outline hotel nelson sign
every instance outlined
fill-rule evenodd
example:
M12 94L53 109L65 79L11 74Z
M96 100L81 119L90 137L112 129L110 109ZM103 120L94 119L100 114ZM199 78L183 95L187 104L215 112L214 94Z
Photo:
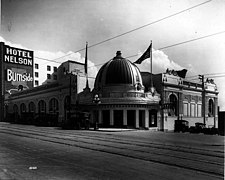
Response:
M4 88L5 86L5 92L12 93L16 91L18 91L26 89L33 87L33 51L26 50L8 46L2 43L0 44L4 46L0 49L4 50L0 53L4 53L1 55L2 59L3 66L4 72L4 79L3 77L5 84Z

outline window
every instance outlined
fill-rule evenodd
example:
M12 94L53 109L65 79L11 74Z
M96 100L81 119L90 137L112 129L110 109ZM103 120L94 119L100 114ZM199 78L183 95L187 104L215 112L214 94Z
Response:
M172 94L169 96L169 101L171 105L170 108L168 115L171 116L177 116L178 114L177 110L178 112L178 106L177 99L176 95Z
M50 100L49 103L49 112L55 112L59 110L58 101L58 100L54 98Z
M51 79L51 74L47 74L47 79Z
M26 106L23 102L20 106L21 113L22 113L26 112Z
M39 69L39 65L37 64L35 64L35 69Z
M15 103L13 106L13 111L14 113L18 113L18 107Z
M40 100L42 101L39 101L38 106L38 112L41 113L45 113L46 111L46 104L44 100Z
M191 104L191 117L195 117L195 104Z
M197 106L197 111L198 111L197 115L198 117L202 117L202 106L203 105L199 104Z
M56 80L57 80L57 75L53 75L53 79Z
M39 76L38 72L35 72L35 77L39 77Z
M188 105L189 104L185 103L183 105L183 114L184 116L188 116Z
M47 71L51 71L51 66L47 65Z
M208 104L208 116L211 117L214 115L214 107L213 109L214 104L212 99L209 99Z
M57 67L52 67L54 68L54 72L57 72Z
M35 80L35 85L38 86L39 85L39 81Z
M29 110L29 112L35 112L35 104L32 102L30 102L28 106Z

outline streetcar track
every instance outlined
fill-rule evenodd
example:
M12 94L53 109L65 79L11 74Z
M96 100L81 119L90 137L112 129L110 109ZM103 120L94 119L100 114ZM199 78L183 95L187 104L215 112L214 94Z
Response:
M213 174L217 176L219 176L223 175L222 173L218 172L210 171L202 169L190 167L191 166L185 166L185 167L182 165L176 164L169 162L164 162L154 159L150 159L150 160L143 157L139 157L119 152L113 152L108 150L102 149L98 149L93 147L89 147L79 144L73 144L65 142L61 142L48 139L43 139L43 137L46 138L52 138L60 140L65 140L74 142L74 140L62 138L49 136L47 137L48 136L32 133L26 132L22 132L22 133L26 133L27 135L22 135L17 133L21 133L21 132L16 133L10 132L6 132L9 134L17 135L18 136L31 138L49 142L61 144L78 147L102 152L114 154L123 156L137 159L142 160L153 162L157 163L164 164L181 168L193 170L209 174ZM93 144L97 146L103 146L105 145L87 142L83 142L83 143L87 144ZM28 135L28 134L39 136L40 137L32 137ZM120 149L126 150L128 150L127 148L121 148L121 146ZM120 148L119 147L112 147L118 149ZM140 152L140 151L141 150L137 151ZM181 157L176 157L179 158Z
M115 140L119 140L120 145L121 144L134 145L142 147L147 147L151 148L164 149L174 151L185 152L189 153L202 155L215 157L222 158L223 158L224 153L223 151L213 150L209 150L197 148L183 146L171 145L165 144L144 142L144 143L139 141L129 140L131 142L123 141L122 143L121 139L117 138L114 138L110 137L110 139L103 138L100 136L93 136L93 134L89 135L89 136L81 134L72 134L72 135L68 133L69 134L54 132L56 131L49 132L49 131L46 133L46 131L34 130L29 130L21 128L17 128L13 127L14 128L9 127L5 127L7 128L21 130L24 132L25 131L29 131L35 135L34 132L40 133L50 134L56 135L57 134L61 136L63 135L68 137L79 138L81 137L84 138L92 140L97 140L105 142L105 141L114 143L118 143L119 142ZM205 153L194 152L193 151L194 150L200 151L204 151ZM209 152L218 153L222 155L220 155L210 154ZM138 143L139 144L134 144L134 143ZM193 150L191 151L188 150ZM80 137L78 137L79 135ZM184 149L181 149L182 148Z

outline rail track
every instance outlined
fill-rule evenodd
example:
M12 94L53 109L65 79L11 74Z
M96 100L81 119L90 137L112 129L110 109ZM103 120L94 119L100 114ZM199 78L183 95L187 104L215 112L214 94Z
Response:
M199 173L203 173L212 176L223 178L224 174L224 152L220 150L210 150L203 148L199 148L187 146L179 145L168 144L164 143L129 139L116 137L106 133L106 134L85 131L75 131L71 132L52 129L40 128L33 128L29 129L21 127L16 127L4 125L0 127L0 133L4 133L23 137L37 139L43 141L71 146L79 148L83 148L95 151L103 152L125 157L162 164L179 168L191 170Z

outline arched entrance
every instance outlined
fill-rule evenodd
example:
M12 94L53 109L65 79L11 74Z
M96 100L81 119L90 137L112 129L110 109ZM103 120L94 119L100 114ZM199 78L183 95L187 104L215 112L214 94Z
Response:
M168 113L169 116L177 116L178 114L178 102L177 98L175 94L171 94L169 97L169 101L171 105Z
M157 127L157 110L153 110L155 109L149 111L149 125L150 129L152 127Z

